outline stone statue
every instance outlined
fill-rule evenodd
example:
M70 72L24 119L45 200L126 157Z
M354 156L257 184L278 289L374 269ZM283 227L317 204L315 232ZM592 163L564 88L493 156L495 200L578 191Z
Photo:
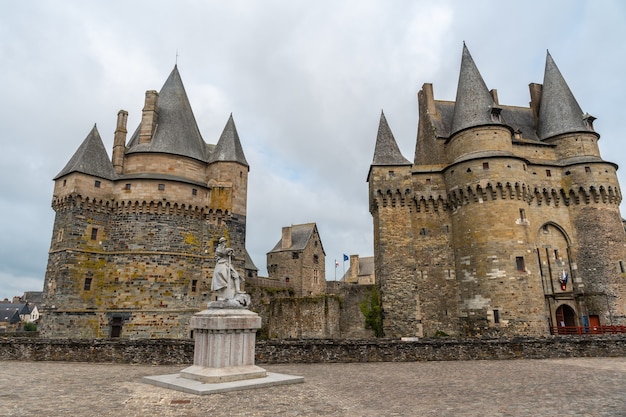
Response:
M216 260L215 268L213 273L211 290L216 291L217 297L217 301L209 302L208 308L242 308L250 305L250 296L241 290L241 282L245 280L237 272L232 266L233 248L226 248L226 238L220 238L215 252Z

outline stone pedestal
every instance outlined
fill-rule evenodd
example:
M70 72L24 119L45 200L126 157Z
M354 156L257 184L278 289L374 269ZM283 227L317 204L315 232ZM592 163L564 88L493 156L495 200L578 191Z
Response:
M245 309L208 309L195 314L190 321L190 326L193 331L195 344L193 365L179 372L181 377L195 380L206 383L228 382L256 378L262 378L266 376L266 370L255 365L255 350L256 330L261 327L261 318L255 313Z
M255 350L256 330L261 327L261 318L255 313L242 308L229 308L226 302L216 302L217 304L228 308L211 308L195 314L190 321L190 326L194 333L195 344L193 364L176 374L143 377L143 381L149 384L198 395L203 395L305 382L303 377L268 372L255 365Z

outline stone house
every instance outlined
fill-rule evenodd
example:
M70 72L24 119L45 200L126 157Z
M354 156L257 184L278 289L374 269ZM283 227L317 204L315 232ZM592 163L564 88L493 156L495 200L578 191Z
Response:
M375 284L375 277L374 258L373 256L367 257L361 257L357 254L349 255L349 267L343 276L340 281L347 283L363 285L371 285Z
M52 206L55 216L45 280L40 331L44 337L64 337L189 338L188 321L191 315L203 308L212 296L210 288L215 248L220 237L226 237L228 246L235 249L234 267L248 276L256 276L256 268L247 253L245 245L248 175L249 169L232 114L216 144L206 144L199 130L177 67L175 66L160 91L147 90L140 124L127 142L127 111L118 112L111 159L108 155L95 125L65 166L54 179Z
M308 223L283 227L281 238L271 251L267 252L267 267L269 278L281 282L287 283L294 291L294 295L298 297L322 294L326 292L325 265L325 252L315 223Z
M455 102L435 100L432 84L424 84L418 95L419 118L413 163L402 155L383 113L380 120L373 160L368 175L370 208L374 226L375 275L381 293L384 331L388 337L431 336L442 333L466 336L503 335L546 335L570 327L626 325L626 240L619 209L622 197L616 173L617 165L602 159L598 146L599 135L593 128L594 117L583 112L549 52L547 56L543 84L530 83L530 107L500 105L496 90L489 90L464 44Z

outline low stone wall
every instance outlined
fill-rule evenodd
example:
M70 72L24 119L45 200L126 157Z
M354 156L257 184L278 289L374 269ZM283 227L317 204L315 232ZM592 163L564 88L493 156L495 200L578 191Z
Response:
M260 364L299 363L436 361L463 360L538 359L577 357L626 357L626 335L604 335L600 336L559 336L542 338L490 339L435 339L415 341L406 341L383 339L344 339L340 340L318 339L278 340L256 341L256 362ZM0 337L0 360L97 362L173 365L193 364L193 342L189 340L154 339L150 340L99 339L93 340L78 340L15 338Z

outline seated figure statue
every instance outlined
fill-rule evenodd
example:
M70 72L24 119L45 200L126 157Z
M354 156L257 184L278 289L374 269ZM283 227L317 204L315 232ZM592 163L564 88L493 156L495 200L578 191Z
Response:
M216 258L216 265L213 273L211 289L217 293L217 301L209 302L209 308L239 308L248 306L250 303L250 296L241 290L241 282L245 280L237 272L232 266L233 248L226 248L226 239L221 237L215 252Z

